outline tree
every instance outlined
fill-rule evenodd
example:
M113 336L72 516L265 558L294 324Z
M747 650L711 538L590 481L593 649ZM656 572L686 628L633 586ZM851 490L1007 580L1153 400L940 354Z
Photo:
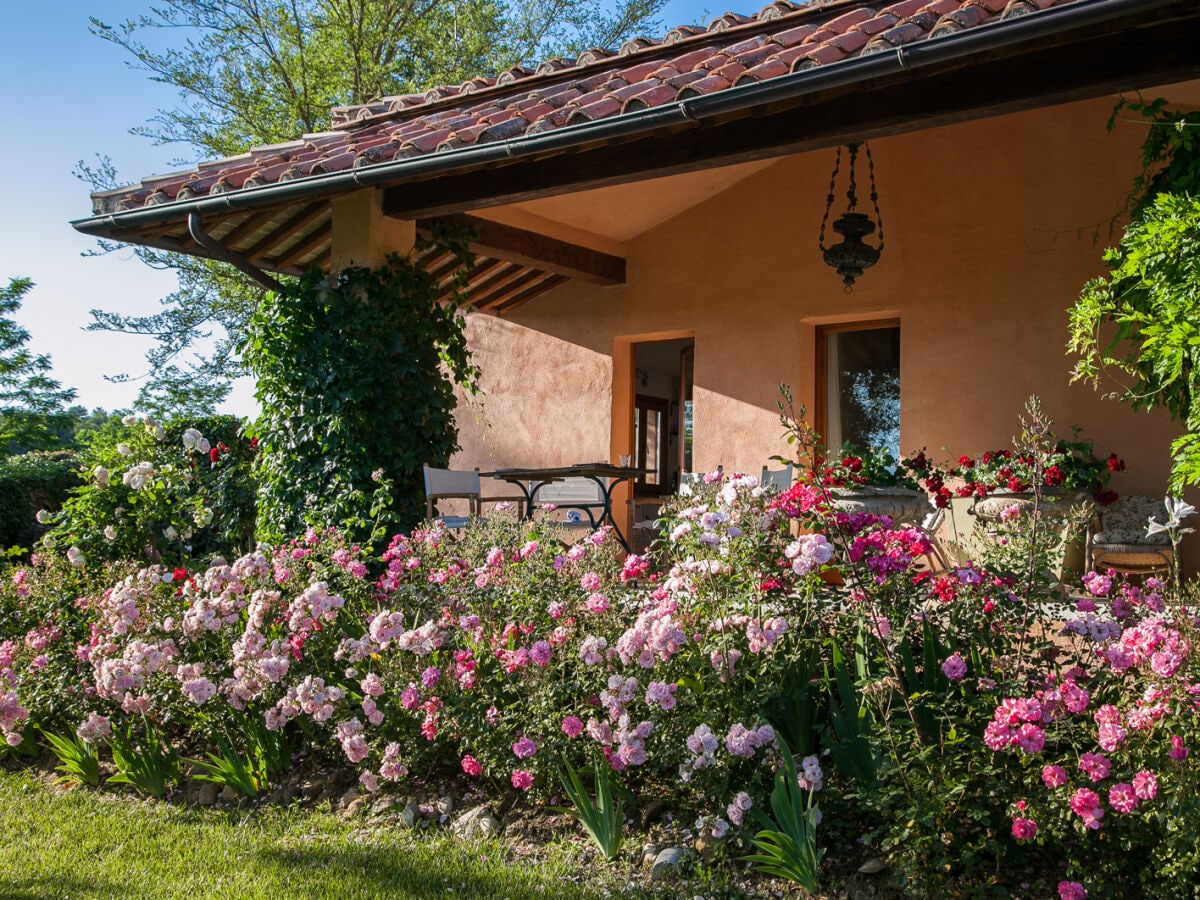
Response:
M64 443L61 436L72 434L74 417L64 408L77 394L73 389L65 389L49 375L52 367L49 355L36 355L26 348L30 334L10 317L20 308L23 298L34 286L29 278L13 278L0 291L0 456L51 448Z
M502 71L521 61L548 55L569 55L591 47L610 46L639 29L658 29L652 17L666 0L532 0L510 4L496 0L167 0L142 16L111 26L93 18L92 32L124 50L151 79L179 88L181 103L133 130L159 143L182 145L191 159L235 155L253 146L281 142L327 127L329 109ZM228 394L230 378L244 372L238 353L249 315L262 298L262 288L222 263L139 248L137 252L148 265L175 269L180 288L162 300L162 311L145 317L94 310L91 329L151 335L157 343L148 356L151 379L138 401L143 408L206 411ZM119 181L108 159L95 166L80 165L77 173L97 191L116 187ZM162 50L162 36L183 35L183 42ZM212 341L205 353L195 353L197 342ZM103 251L117 246L101 241Z
M1088 283L1070 313L1069 351L1079 355L1072 380L1087 379L1098 385L1101 374L1114 376L1119 387L1112 394L1135 408L1164 408L1188 430L1174 442L1170 489L1178 493L1186 484L1200 484L1200 116L1169 112L1162 100L1146 103L1122 100L1113 117L1126 107L1145 114L1151 124L1143 155L1144 170L1131 195L1132 215L1118 246L1104 253L1111 272Z

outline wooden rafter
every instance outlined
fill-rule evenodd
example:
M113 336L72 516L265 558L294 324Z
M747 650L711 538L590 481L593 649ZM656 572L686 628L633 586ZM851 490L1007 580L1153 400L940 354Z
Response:
M270 266L281 267L286 267L300 260L307 254L318 248L323 242L332 240L332 222L325 222L279 257L269 261Z
M568 280L566 276L550 273L539 273L543 277L524 289L502 298L491 307L501 313L506 312Z
M307 205L290 217L277 228L272 230L241 253L248 258L255 261L268 257L270 252L301 231L328 211L330 205L324 201L318 201ZM294 260L293 247L283 255L280 260ZM298 246L306 242L303 238ZM322 232L320 228L315 233Z

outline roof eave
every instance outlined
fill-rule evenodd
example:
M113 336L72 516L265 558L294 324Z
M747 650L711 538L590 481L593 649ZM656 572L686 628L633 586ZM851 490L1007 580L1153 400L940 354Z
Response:
M118 239L136 230L184 220L191 212L204 216L267 208L279 204L334 195L357 189L411 183L472 171L498 163L528 162L549 155L635 139L657 132L740 116L763 108L797 105L813 95L907 72L964 61L985 53L995 56L1046 38L1127 20L1133 25L1149 15L1180 10L1195 18L1196 13L1187 0L1086 0L1077 4L1058 7L876 53L664 105L483 145L357 167L348 170L230 191L217 195L92 216L70 222L76 230L91 235Z

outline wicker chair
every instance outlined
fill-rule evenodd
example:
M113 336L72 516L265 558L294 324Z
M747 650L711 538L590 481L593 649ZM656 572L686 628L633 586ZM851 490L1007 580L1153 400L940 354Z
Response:
M1160 498L1144 496L1125 496L1099 513L1100 526L1088 544L1089 568L1099 571L1110 569L1130 575L1145 576L1171 573L1174 561L1173 551L1168 535L1164 533L1147 536L1147 526L1151 515L1163 519L1164 507Z

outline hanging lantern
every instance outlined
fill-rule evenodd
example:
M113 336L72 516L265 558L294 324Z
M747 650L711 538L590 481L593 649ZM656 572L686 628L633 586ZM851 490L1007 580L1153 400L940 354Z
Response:
M825 263L836 270L842 278L847 293L851 292L855 279L877 262L883 250L883 225L878 204L878 196L875 183L873 159L867 144L861 145L865 150L868 163L871 201L874 207L875 219L857 210L855 165L860 143L847 144L849 163L849 182L846 196L848 203L846 211L832 223L832 229L843 237L842 241L829 247L825 247L825 233L835 196L836 185L840 169L842 148L838 147L825 210L820 229L819 244ZM863 238L874 233L878 228L879 242L877 247L864 243Z

